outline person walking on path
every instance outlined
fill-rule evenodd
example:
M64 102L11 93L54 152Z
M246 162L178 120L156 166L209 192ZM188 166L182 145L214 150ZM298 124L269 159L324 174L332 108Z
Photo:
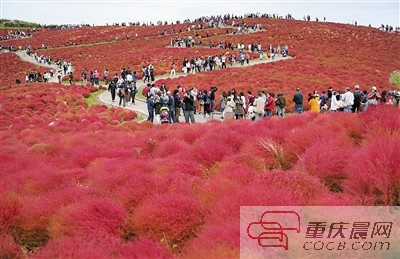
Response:
M94 79L94 85L100 86L99 85L99 83L100 75L96 69L93 75Z
M132 104L135 104L135 100L137 92L138 92L138 89L136 84L137 82L137 78L136 71L134 71L132 75L131 88L131 92Z
M68 76L69 80L69 84L72 85L73 79L73 73L71 72L70 71Z
M83 69L81 73L82 79L84 84L86 85L87 83L87 74L86 69Z
M113 81L115 80L111 80L109 85L108 90L111 94L112 100L112 102L115 102L116 92L117 87L115 82Z
M125 100L126 100L125 98L127 93L127 89L125 83L126 82L122 82L119 86L118 94L120 98L119 102L119 106L123 105L124 108L125 106Z
M143 67L143 72L142 70L143 74L143 77L142 75L143 79L143 82L146 83L146 80L149 84L150 82L150 75L148 67Z
M109 76L109 70L107 69L106 68L103 74L104 84L108 84Z
M58 79L58 83L60 83L61 85L62 81L61 79L62 77L61 71L58 71L57 77Z
M153 83L155 81L155 77L154 76L155 70L153 65L151 64L150 64L148 69L149 71L150 79Z
M293 101L295 104L295 112L299 114L303 112L303 96L300 91L300 88L297 88L296 90L296 94L294 96Z
M175 77L176 75L176 66L174 62L173 62L170 69L170 77Z

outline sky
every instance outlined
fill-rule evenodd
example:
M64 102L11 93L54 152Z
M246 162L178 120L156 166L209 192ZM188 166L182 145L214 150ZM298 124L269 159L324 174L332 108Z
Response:
M44 24L90 24L101 25L125 22L143 22L172 21L197 18L202 16L230 14L241 15L248 13L263 13L284 15L290 13L298 20L309 14L314 21L317 16L321 21L325 16L328 21L350 24L356 21L360 25L378 27L382 24L388 24L394 27L400 26L400 0L382 1L371 1L323 0L319 1L315 0L284 0L280 1L276 0L198 0L194 1L186 0L165 1L161 0L118 0L114 1L109 0L1 0L1 19L15 19Z

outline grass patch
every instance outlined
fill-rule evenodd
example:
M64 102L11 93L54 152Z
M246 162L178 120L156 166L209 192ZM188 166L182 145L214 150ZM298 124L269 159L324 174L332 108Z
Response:
M147 118L143 116L138 113L137 112L137 117L133 120L136 122L141 122L147 119Z
M400 88L400 69L399 71L395 71L391 73L389 77L390 83L398 88Z
M142 93L143 88L138 89L138 92L136 93L136 97L135 98L143 100L146 100L146 98Z
M96 92L95 92L90 95L90 97L86 98L85 97L85 101L87 104L89 109L92 105L97 105L102 104L99 99L99 96L106 90L100 90Z
M76 85L85 85L83 81L82 80L76 81L74 79L73 84ZM69 82L69 80L68 79L64 79L63 81L62 79L62 84L66 85L70 85ZM105 81L99 81L99 85L101 86L105 86L107 87L109 86L105 84ZM87 83L87 84L91 84L89 79Z

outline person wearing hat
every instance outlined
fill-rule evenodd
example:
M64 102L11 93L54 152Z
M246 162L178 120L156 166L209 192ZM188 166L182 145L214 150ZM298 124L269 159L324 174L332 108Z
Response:
M358 113L360 111L362 98L362 92L360 91L360 87L359 85L355 85L355 89L353 94L354 96L354 102L352 108L352 112L354 113Z
M349 87L347 87L345 88L345 92L342 96L342 100L344 104L344 111L347 112L351 112L354 102L354 95L351 91Z
M371 89L371 90L368 94L368 106L374 105L378 105L378 101L379 101L381 97L378 91L377 90L376 86L372 86Z

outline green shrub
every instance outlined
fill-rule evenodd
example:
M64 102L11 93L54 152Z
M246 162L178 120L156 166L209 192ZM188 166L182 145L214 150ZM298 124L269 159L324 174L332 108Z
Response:
M400 71L396 71L392 72L389 76L389 80L391 84L399 88L400 88Z

